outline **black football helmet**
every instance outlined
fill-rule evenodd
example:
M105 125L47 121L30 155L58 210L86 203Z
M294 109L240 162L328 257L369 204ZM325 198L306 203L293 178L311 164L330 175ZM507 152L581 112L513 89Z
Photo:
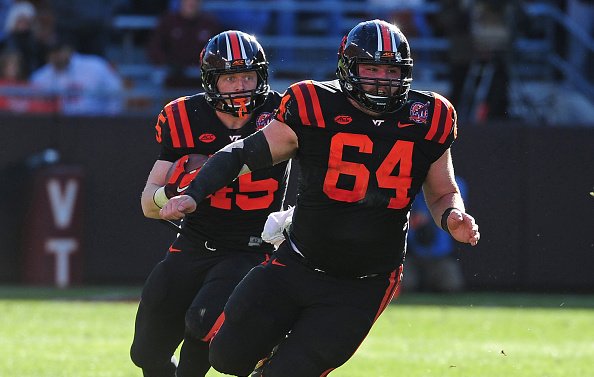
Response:
M268 63L263 48L254 37L241 31L229 30L216 35L209 40L200 55L201 71L201 77L207 103L217 110L239 116L244 116L263 104L266 96L270 89L268 82ZM217 88L217 81L221 75L243 72L256 71L258 79L257 86L254 90L239 92L221 93Z
M377 113L393 112L399 110L407 100L408 94L411 84L413 63L407 39L398 27L385 21L375 19L359 23L344 37L338 52L338 66L336 74L345 93L363 107ZM360 63L367 64L379 64L395 66L401 68L401 77L397 79L382 79L360 77L358 67ZM372 92L363 91L362 85L374 85L376 89ZM386 94L380 93L380 87L390 87L390 92Z

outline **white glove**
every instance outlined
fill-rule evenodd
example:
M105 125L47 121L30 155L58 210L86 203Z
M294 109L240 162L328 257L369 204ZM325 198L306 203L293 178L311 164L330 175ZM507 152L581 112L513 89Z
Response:
M285 239L283 233L284 229L285 230L291 225L293 212L294 207L290 207L288 210L275 212L270 213L264 226L264 229L261 236L264 241L268 243L272 244L277 248Z

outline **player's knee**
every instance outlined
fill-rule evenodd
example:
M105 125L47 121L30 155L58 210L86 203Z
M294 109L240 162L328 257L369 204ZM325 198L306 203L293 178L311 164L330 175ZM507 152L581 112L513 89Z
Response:
M142 368L148 368L152 367L156 360L155 359L148 349L137 343L133 343L130 349L130 357L132 361L137 367Z
M198 308L190 308L186 313L185 320L186 332L186 336L190 336L194 339L200 340L204 338L212 331L217 319L218 315L214 315L214 313L211 313L205 308L196 307Z
M218 348L215 344L214 348L212 342L209 354L209 361L212 367L219 372L226 374L240 376L247 376L253 371L257 361L248 360L242 352L218 352Z
M245 336L238 336L232 331L228 331L224 326L210 342L209 353L209 360L212 367L221 373L240 376L249 375L254 369L257 363L266 356L266 352L257 352L259 347L252 342L252 346L246 347L244 342L237 339L245 339Z
M137 367L141 368L145 377L170 376L175 376L176 364L173 357L169 359L163 359L156 357L147 349L134 343L130 350L130 356L132 361Z
M130 357L132 361L136 366L141 367L142 367L143 361L143 355L139 348L136 344L132 344L131 348L130 349Z

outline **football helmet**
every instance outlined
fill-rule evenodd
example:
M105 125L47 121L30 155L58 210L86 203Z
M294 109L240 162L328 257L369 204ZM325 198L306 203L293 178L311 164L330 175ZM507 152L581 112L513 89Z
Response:
M207 103L217 110L239 116L244 116L263 104L266 96L270 89L268 82L268 62L263 49L255 37L241 31L229 30L216 35L209 40L200 55L201 77ZM244 72L255 71L257 75L257 85L255 89L241 92L234 92L222 93L217 88L217 81L221 75Z
M385 21L375 20L360 22L344 37L338 52L338 67L336 73L340 83L346 94L360 105L367 109L377 113L393 112L399 110L406 102L411 84L413 63L407 39L398 27ZM388 65L399 67L401 71L400 79L379 79L360 76L358 67L361 63ZM363 85L375 86L375 90L371 92L363 90ZM390 91L385 94L380 91L380 87L389 87Z

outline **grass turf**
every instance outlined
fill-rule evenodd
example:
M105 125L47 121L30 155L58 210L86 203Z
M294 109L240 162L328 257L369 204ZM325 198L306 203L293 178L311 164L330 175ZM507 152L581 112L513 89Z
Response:
M434 376L483 377L592 377L594 373L594 296L487 294L445 295L405 294L387 309L353 358L347 364L330 374L337 377L384 376L430 377ZM25 287L0 287L0 372L0 376L43 377L140 377L142 372L129 361L128 351L133 332L134 317L140 288L94 287L62 290ZM207 377L223 376L211 370Z

